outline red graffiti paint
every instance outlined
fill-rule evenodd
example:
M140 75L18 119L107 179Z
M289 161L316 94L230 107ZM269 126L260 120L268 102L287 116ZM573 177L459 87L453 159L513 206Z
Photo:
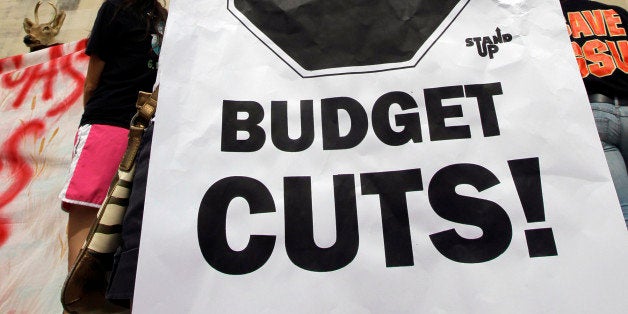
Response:
M47 109L44 116L29 118L8 134L0 136L0 175L10 180L6 186L0 186L0 247L6 242L10 235L11 222L9 218L2 216L2 210L16 198L30 184L34 177L34 168L26 158L27 154L20 151L20 147L25 140L39 137L73 106L81 103L85 73L81 69L85 69L89 57L83 53L86 46L86 40L82 40L74 45L69 53L64 53L64 46L55 46L48 49L47 60L40 60L41 56L23 55L0 59L0 87L12 95L5 108L11 110L20 110L35 97L43 102ZM55 95L55 88L63 84L63 95ZM3 74L3 70L9 71Z
M10 220L5 218L0 218L0 246L1 246L5 243L9 236L10 232Z
M30 91L39 83L42 82L44 87L42 95L42 100L50 100L54 96L53 91L55 80L63 79L66 76L70 77L73 84L73 88L71 93L63 99L58 102L48 111L47 116L52 117L60 114L68 110L71 105L81 96L85 77L83 73L76 70L72 65L75 55L71 54L62 56L56 56L61 53L60 49L51 49L51 58L50 62L43 64L38 64L25 69L22 74L15 78L11 75L4 75L2 79L2 83L6 88L11 89L19 88L16 98L11 104L11 107L15 109L19 108L26 102L26 98ZM75 59L83 59L84 54L80 53Z
M22 125L10 136L0 149L0 156L4 157L0 161L0 172L9 171L13 182L4 191L0 191L0 211L20 193L27 185L33 177L34 171L31 166L24 158L19 150L19 146L22 142L24 138L30 135L37 136L45 129L45 125L43 121L39 120L33 120ZM8 239L10 222L7 218L0 218L0 246Z
M4 158L6 164L0 162L0 171L6 170L10 171L14 182L4 191L0 192L0 210L16 197L19 192L26 186L32 177L34 172L32 168L29 164L23 157L19 150L19 145L27 135L39 136L45 129L45 123L40 120L33 120L22 125L12 134L2 146L1 150L1 154Z
M79 41L76 46L74 51L76 52L81 51L86 49L87 45L87 39L82 39L84 40ZM85 56L88 58L86 54Z
M4 62L6 62L10 61L13 65L13 67L14 69L21 68L23 63L23 59L24 59L23 55L18 55L3 59L3 63L2 64L4 69Z
M72 65L72 57L75 55L69 55L56 59L60 64L60 72L70 77L72 82L75 83L71 93L52 107L46 114L47 117L53 117L64 113L82 97L85 78L85 74L76 70ZM76 56L79 59L84 57L85 55L81 53Z

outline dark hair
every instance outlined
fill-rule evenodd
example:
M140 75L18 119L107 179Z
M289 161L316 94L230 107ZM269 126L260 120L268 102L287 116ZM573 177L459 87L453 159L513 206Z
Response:
M145 21L147 34L153 32L157 35L160 43L163 37L163 29L160 28L166 25L165 24L168 13L164 6L160 0L122 0L122 6L118 9L123 9L140 19Z

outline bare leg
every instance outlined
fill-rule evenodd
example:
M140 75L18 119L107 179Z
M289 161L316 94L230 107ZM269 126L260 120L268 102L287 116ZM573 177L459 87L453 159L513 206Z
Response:
M78 255L85 241L99 209L97 208L65 203L63 205L65 210L69 212L68 225L67 224L68 247L68 270L70 269Z

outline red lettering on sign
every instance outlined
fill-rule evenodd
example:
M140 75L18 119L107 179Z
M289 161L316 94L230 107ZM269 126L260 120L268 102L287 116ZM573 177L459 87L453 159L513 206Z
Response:
M1 246L5 243L9 236L10 232L10 220L0 217L0 246Z
M26 137L37 137L44 132L74 105L80 104L85 76L84 69L89 57L83 53L86 45L86 39L75 44L72 52L64 54L64 46L57 46L49 48L47 57L42 58L41 63L34 64L39 60L24 59L22 55L0 59L0 87L12 97L8 99L6 108L18 109L23 107L26 102L30 103L31 97L47 101L45 114L40 117L29 117L14 130L0 137L0 174L9 182L0 188L0 212L18 196L32 181L35 175L35 168L20 150L20 145ZM0 216L0 246L6 242L10 234L11 221L6 217ZM2 72L3 69L9 72Z
M10 172L10 177L14 180L4 191L0 191L0 211L9 203L25 188L32 178L34 173L32 168L19 151L19 146L25 137L29 135L36 136L45 130L45 125L43 121L37 119L25 123L18 127L0 148L0 156L4 157L0 161L0 173L6 169ZM5 217L0 222L0 246L8 238L10 222Z
M69 95L54 105L46 114L47 117L51 117L59 115L65 112L82 97L85 74L75 69L72 65L72 59L73 55L67 55L57 59L60 64L61 73L65 74L71 78L70 82L74 82L74 87ZM84 54L79 54L75 57L79 60L87 56Z
M21 84L22 86L16 98L11 105L14 108L20 108L25 102L26 96L37 83L43 82L44 86L42 97L43 100L50 100L53 96L53 90L55 79L61 75L68 75L74 83L74 87L71 93L65 98L54 105L47 115L54 116L68 109L82 94L82 88L84 80L84 74L78 71L72 67L72 59L73 55L67 55L62 57L53 59L47 64L38 64L24 70L21 76L15 79L8 75L3 76L3 83L9 88L14 88Z

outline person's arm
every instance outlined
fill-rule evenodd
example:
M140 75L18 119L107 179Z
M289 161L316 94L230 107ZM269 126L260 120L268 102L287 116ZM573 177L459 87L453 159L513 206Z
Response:
M89 62L85 81L84 85L83 100L83 105L85 106L95 90L99 83L101 75L105 65L105 61L104 61L95 54L91 54Z

